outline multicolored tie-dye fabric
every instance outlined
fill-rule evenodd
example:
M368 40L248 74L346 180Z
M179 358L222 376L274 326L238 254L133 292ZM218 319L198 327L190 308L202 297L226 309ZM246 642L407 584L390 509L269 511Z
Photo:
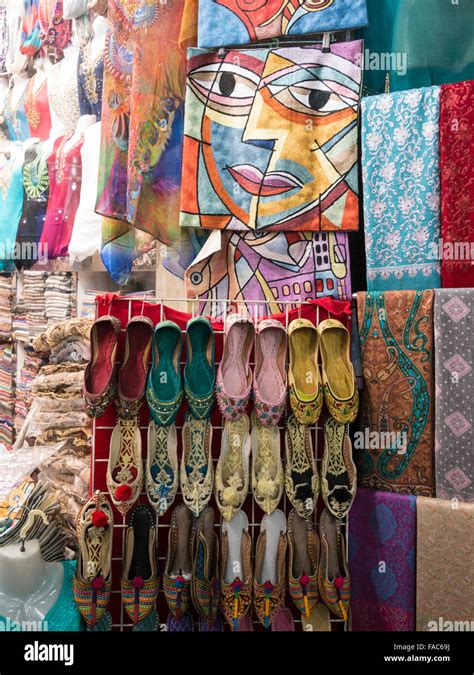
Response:
M328 52L317 46L284 47L275 49L230 50L224 54L202 50L189 50L186 109L180 225L187 227L240 231L337 231L358 229L358 170L357 153L359 97L361 82L361 41L334 43Z
M198 47L219 47L238 44L243 45L251 42L283 36L295 36L359 28L368 24L366 0L254 0L243 2L239 0L199 0L199 22Z
M436 366L435 371L435 433L436 496L445 499L457 499L467 502L474 502L474 369L474 289L441 289L435 291L434 313Z
M440 266L438 258L438 245L440 234L439 116L440 87L433 87L364 98L362 102L362 164L365 235L367 259L367 286L369 290L426 289L440 287Z
M349 515L349 567L351 579L351 607L352 629L356 631L413 631L415 626L416 497L365 489L359 489L357 493Z
M434 290L418 291L359 292L357 297L359 333L364 384L364 394L361 419L361 443L354 442L354 447L359 449L358 481L360 486L407 494L433 496L435 479L434 460L433 398L434 378L433 333L433 310Z

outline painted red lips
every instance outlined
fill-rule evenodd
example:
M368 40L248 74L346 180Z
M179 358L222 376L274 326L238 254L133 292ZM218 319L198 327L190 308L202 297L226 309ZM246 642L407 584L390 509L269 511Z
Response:
M303 187L303 184L296 178L289 173L276 171L268 173L264 175L261 170L251 165L244 164L226 168L237 183L247 192L253 195L267 196L278 195L293 189Z

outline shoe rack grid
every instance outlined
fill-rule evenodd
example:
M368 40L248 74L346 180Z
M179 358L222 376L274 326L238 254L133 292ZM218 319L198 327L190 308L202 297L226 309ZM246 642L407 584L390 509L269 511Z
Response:
M120 583L125 547L125 533L130 513L123 517L113 505L107 492L106 475L110 438L116 422L115 406L110 406L103 416L92 421L91 474L90 493L99 490L108 497L114 511L114 527L112 553L112 593L109 608L112 618L112 631L131 631L132 625L121 603ZM96 299L96 317L109 314L121 319L122 327L119 341L118 358L121 356L126 326L132 316L141 315L149 317L155 324L166 319L174 320L182 329L183 334L182 369L185 362L185 327L188 319L199 314L200 299L191 300L180 298L148 298L141 300L136 297L100 296ZM227 312L238 311L252 318L268 316L264 301L254 302L255 312L249 305L230 300L218 300L219 306L210 316L215 336L215 357L216 369L220 361L223 345L224 326L221 320L214 320L212 316L222 316L222 302ZM303 316L318 323L332 314L316 300L298 303L280 302L283 311L278 318L284 318L286 329L293 318ZM156 518L159 573L161 579L165 567L169 531L172 511L182 500L179 488L175 501L164 515ZM252 562L254 567L255 547L264 513L255 503L250 486L243 508L249 518L249 529L252 540ZM216 403L211 416L212 430L212 455L215 467L220 453L223 420ZM319 470L324 444L322 424L325 418L324 410L321 418L311 429L314 452ZM139 423L142 439L143 458L146 462L147 440L147 429L150 419L145 398L141 410ZM164 629L169 612L162 587L160 588L157 604L160 625ZM186 404L182 404L176 423L178 438L178 459L180 463L182 452L181 432ZM300 615L287 592L286 605L293 613L296 631L302 631ZM349 625L331 614L331 630L336 631L347 630ZM279 507L287 517L292 507L284 492ZM281 451L284 462L285 434L285 416L280 423ZM324 505L320 496L313 517L313 522L317 529L318 518ZM221 516L213 496L209 503L214 508L216 516L216 526L220 531ZM348 523L343 520L342 525L345 538L346 556L348 549ZM253 612L253 629L259 631L264 629ZM144 487L137 503L149 504ZM168 304L183 306L183 311L172 310ZM223 618L224 630L229 630ZM346 323L350 331L350 317ZM198 630L198 624L196 620L194 630ZM252 368L254 364L252 352L251 362Z

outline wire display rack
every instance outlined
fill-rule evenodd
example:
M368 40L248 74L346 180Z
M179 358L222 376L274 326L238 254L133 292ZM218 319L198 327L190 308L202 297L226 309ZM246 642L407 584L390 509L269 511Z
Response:
M141 300L136 297L100 296L96 299L96 317L108 314L119 318L122 324L118 353L120 360L127 322L134 316L142 315L151 319L155 324L166 319L171 319L179 325L183 333L183 347L181 367L185 364L185 329L187 320L199 314L199 299L192 300L180 298L148 298ZM121 604L120 583L125 547L125 535L129 514L122 516L113 506L114 526L112 553L112 592L109 610L112 616L112 631L131 631L132 625ZM91 476L91 493L98 490L108 496L106 485L106 474L111 433L117 421L115 409L111 405L103 416L92 420ZM273 316L283 321L287 329L292 319L302 315L317 324L321 321L334 315L342 307L342 313L335 315L350 329L350 303L327 298L298 303L286 301L283 313ZM175 501L165 514L156 520L159 575L163 575L168 545L168 536L172 511L182 500L179 490ZM250 488L243 507L248 517L252 546L252 561L254 569L255 546L264 512L256 505ZM226 305L226 313L238 312L257 322L265 317L265 301L257 301L251 305L233 300L218 300ZM220 453L223 420L216 403L211 416L212 430L212 456L215 467ZM322 425L325 419L324 412L317 424L310 427L313 441L313 449L319 470L324 444ZM215 364L219 364L223 348L224 325L221 320L215 320L210 316L215 337ZM146 461L147 443L147 430L150 419L145 399L140 412L139 424L142 440L143 461ZM163 630L169 612L162 588L160 588L157 607L160 622ZM178 459L182 453L181 433L183 425L185 404L183 404L176 422L178 437ZM302 630L300 615L287 594L286 605L292 610L297 630ZM348 630L348 624L331 615L331 630ZM292 507L284 492L279 507L287 517ZM282 457L284 454L285 415L279 425ZM312 518L315 526L324 504L320 498ZM213 495L209 503L213 506L216 514L216 527L220 528L221 519ZM348 549L348 524L344 520L342 524L346 546L346 556ZM149 504L144 489L136 503ZM261 625L253 614L254 630L263 630ZM170 308L167 304L182 305L186 312ZM214 311L215 316L222 316L222 305ZM251 364L253 368L254 363L252 351Z

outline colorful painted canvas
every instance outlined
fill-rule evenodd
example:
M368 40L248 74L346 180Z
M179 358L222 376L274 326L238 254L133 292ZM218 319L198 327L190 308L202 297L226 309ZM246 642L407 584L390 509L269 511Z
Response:
M225 54L195 49L189 50L186 95L180 225L186 227L256 232L266 230L297 231L334 231L357 230L359 220L357 151L362 41L332 44L329 53L316 46L308 46L230 51Z

